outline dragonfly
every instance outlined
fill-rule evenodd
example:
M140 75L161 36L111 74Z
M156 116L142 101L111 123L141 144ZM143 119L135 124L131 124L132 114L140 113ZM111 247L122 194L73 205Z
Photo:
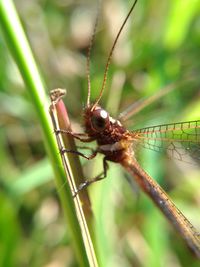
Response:
M70 151L65 148L62 149L61 153L75 153L89 160L92 159L99 153L104 155L103 162L103 172L99 175L92 179L85 180L79 187L75 193L74 197L82 190L91 184L105 178L108 170L108 161L114 162L121 165L127 171L142 190L155 204L174 227L180 234L197 257L200 258L200 234L198 231L175 205L167 194L161 187L139 164L135 156L134 147L138 145L157 151L166 150L170 156L181 161L188 155L193 159L199 161L200 157L200 120L174 123L159 125L131 131L127 130L123 123L127 119L134 113L129 108L128 112L122 113L118 119L113 118L106 110L101 107L99 103L105 90L108 71L114 49L121 33L128 19L136 6L137 0L135 0L132 6L119 30L110 51L107 61L104 74L102 86L99 95L92 104L90 98L91 93L90 70L90 53L94 37L93 33L88 51L87 64L87 70L88 92L86 107L84 108L83 113L85 132L81 133L59 129L55 130L56 134L68 134L82 142L86 143L96 141L97 147L89 157L80 152Z

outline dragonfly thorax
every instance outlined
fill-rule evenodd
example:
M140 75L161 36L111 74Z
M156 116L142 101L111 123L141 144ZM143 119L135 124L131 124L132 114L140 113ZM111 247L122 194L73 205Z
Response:
M84 121L86 133L92 138L97 141L98 144L100 145L113 144L123 139L123 135L126 131L126 130L119 121L113 118L109 115L109 113L99 106L95 107L91 105L91 106L85 108L84 115Z

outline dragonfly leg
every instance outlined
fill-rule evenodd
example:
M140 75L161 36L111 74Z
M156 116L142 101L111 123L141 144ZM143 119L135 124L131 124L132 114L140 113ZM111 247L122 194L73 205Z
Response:
M95 150L91 149L92 153L90 156L86 156L86 155L78 151L70 150L63 148L61 148L60 151L61 154L70 153L72 153L80 156L88 160L90 160L94 158L97 154L98 152Z
M93 138L88 137L88 135L84 133L75 133L71 131L60 129L55 129L54 131L56 135L60 134L64 134L73 136L74 138L79 140L80 141L85 142L89 142L93 141ZM84 137L86 138L81 138Z
M97 176L93 178L89 179L88 179L84 182L80 184L77 190L74 194L73 197L77 197L76 196L79 192L87 187L93 183L94 183L103 179L106 178L107 174L108 166L107 162L107 158L105 157L104 156L103 163L103 172L102 172Z

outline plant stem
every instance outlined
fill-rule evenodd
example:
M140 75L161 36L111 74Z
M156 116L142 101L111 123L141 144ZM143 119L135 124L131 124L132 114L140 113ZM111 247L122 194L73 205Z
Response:
M56 183L58 189L65 183L66 179L61 160L53 132L53 130L48 110L48 106L49 106L45 92L45 87L32 54L31 50L23 30L14 5L11 0L0 0L0 20L7 43L12 53L12 55L20 71L27 88L36 111L43 131L44 140L48 154L55 172ZM62 190L58 190L65 216L70 229L75 251L79 262L79 266L90 266L88 260L85 249L78 220L75 211L73 200L68 186L64 186Z

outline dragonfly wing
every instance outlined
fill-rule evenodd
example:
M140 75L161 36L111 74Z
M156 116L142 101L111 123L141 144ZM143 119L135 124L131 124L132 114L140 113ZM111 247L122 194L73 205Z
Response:
M177 123L159 125L140 129L132 132L134 139L138 145L141 145L146 148L159 152L166 151L169 157L182 161L189 162L196 160L198 162L200 162L200 120L196 120L198 121L193 121Z

